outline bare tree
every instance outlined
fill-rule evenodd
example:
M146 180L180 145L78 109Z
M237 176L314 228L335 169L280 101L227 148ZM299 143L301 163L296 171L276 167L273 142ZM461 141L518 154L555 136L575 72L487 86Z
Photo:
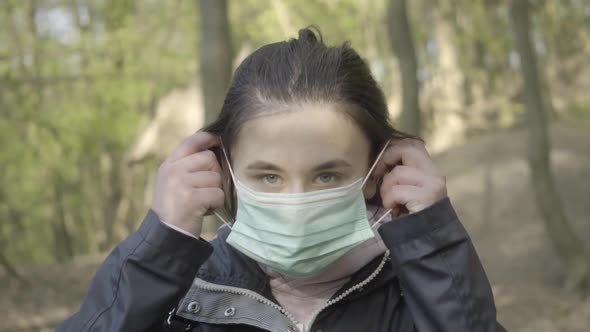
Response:
M232 56L226 0L198 0L201 39L200 44L200 66L202 93L202 98L204 102L205 123L210 123L216 119L223 102L231 78L232 62ZM221 222L214 217L208 217L202 231L206 233L214 233Z
M227 15L227 0L198 0L201 41L200 39L200 74L205 113L205 123L209 123L215 119L222 105L231 76L232 62L232 57L229 27Z
M57 262L64 262L70 260L75 254L74 250L73 237L66 224L67 207L65 200L66 193L64 192L64 188L66 185L60 175L57 174L54 176L55 180L53 186L53 191L54 213L51 223L51 227L53 235L54 257Z
M524 81L524 91L528 128L528 161L530 169L532 187L541 216L544 221L546 230L554 248L566 267L568 276L567 287L575 286L590 287L590 257L585 250L568 221L562 204L556 190L550 166L550 160L549 156L550 146L548 131L546 109L542 95L542 86L538 69L536 55L532 47L529 32L530 28L529 11L529 0L512 0L510 9L511 19L516 41L516 47L520 57L520 68L522 77Z
M5 248L7 243L7 239L2 236L2 232L0 232L0 267L4 268L4 269L9 276L17 280L23 284L28 284L28 280L19 273L17 269L10 260L7 256L5 252ZM7 207L4 212L6 214L1 216L4 220L9 220L13 223L20 224L22 223L22 214L17 210L8 206ZM0 189L0 202L6 201L6 192L2 189ZM6 225L8 223L4 222L5 223L1 225ZM0 227L0 231L2 230Z
M400 129L411 134L420 135L421 121L419 102L419 87L417 77L417 72L418 64L410 26L408 20L405 0L390 0L389 4L387 20L390 40L392 48L398 59L401 71L402 87L402 109L400 119Z
M4 254L4 253L0 251L0 265L4 268L8 275L12 277L17 280L23 284L27 285L28 284L28 280L23 277L16 269Z

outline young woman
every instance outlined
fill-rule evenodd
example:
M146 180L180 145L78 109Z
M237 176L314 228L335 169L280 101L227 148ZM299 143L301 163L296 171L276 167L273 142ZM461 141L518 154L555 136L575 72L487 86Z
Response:
M302 29L298 39L266 45L249 56L236 71L219 117L213 124L182 141L159 168L152 208L138 230L116 247L97 272L79 312L62 324L57 331L410 331L505 331L496 321L496 312L490 285L473 246L447 198L445 179L430 158L421 141L398 132L390 125L385 98L364 61L348 44L328 48L312 30ZM199 238L204 215L215 213L227 222L210 243Z

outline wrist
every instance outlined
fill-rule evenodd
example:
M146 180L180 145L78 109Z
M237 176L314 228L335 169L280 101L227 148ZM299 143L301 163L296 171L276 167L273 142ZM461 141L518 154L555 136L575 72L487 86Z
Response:
M158 213L154 211L161 223L170 228L185 235L199 239L201 234L201 230L202 218L198 218L197 220L193 220L185 221L181 222L173 219L164 218Z
M174 225L161 220L162 223L168 227L171 228L176 231L193 238L198 239L199 237L200 236L192 232L190 232L184 229Z

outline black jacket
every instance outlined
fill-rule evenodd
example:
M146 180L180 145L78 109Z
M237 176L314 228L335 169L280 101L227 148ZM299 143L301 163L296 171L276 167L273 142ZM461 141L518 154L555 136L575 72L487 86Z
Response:
M59 327L57 331L85 332L90 331L190 331L197 332L246 331L298 331L297 322L273 298L266 276L256 263L226 244L229 228L221 227L215 240L210 243L188 237L161 224L156 215L151 211L138 230L115 248L98 270L79 311ZM307 331L453 331L505 331L496 320L496 311L489 282L468 235L458 219L447 197L422 211L392 221L380 227L379 231L389 251L368 264L353 276L350 282L337 292L329 303L320 311Z

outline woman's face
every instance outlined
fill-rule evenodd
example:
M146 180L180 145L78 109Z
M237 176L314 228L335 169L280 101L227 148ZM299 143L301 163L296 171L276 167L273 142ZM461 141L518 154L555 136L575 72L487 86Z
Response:
M336 106L324 104L305 104L287 111L256 117L244 123L232 148L233 169L237 178L251 189L262 192L289 193L296 193L313 191L337 187L349 184L365 176L369 168L370 143L360 128L346 113L335 110ZM368 199L375 193L375 184L369 181L365 188L365 194Z

